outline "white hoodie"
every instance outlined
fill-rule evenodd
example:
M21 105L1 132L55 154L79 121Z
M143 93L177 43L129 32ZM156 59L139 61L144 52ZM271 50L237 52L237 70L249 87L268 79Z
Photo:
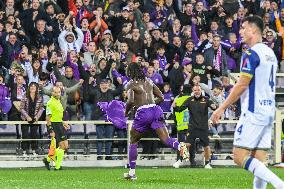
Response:
M67 55L68 51L73 50L74 50L78 53L82 47L84 38L84 35L80 28L76 27L75 30L77 34L78 38L77 40L73 32L70 32L65 30L61 32L58 38L59 45L61 49L64 54L65 57L67 57ZM68 43L65 38L66 38L67 35L71 35L69 34L73 35L74 39L75 40L71 43Z

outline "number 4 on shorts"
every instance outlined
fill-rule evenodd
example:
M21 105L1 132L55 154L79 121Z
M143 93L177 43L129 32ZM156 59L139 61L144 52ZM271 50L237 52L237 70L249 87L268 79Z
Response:
M240 136L242 132L243 125L239 126L241 127L238 127L237 131L239 134Z

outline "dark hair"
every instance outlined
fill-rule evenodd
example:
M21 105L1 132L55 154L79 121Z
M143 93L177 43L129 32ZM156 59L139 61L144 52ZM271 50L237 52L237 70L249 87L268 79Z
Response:
M264 23L261 17L254 15L252 16L248 16L244 18L242 22L245 23L243 22L248 22L249 24L253 24L258 27L262 35L264 28Z
M40 73L39 74L39 80L43 81L48 80L49 80L49 74L45 73L46 72L42 72Z
M84 17L80 20L80 24L82 24L83 20L87 20L89 24L89 21L87 17Z
M27 90L26 93L27 98L30 99L31 98L30 93L30 88L33 84L34 85L36 86L35 99L37 98L39 91L39 87L38 83L34 82L31 82L29 85Z
M141 66L136 63L130 63L127 68L127 76L134 80L141 80L145 81L145 75L141 67Z
M213 89L217 88L215 89L223 90L223 88L221 84L220 83L216 83L214 87L213 88Z
M189 84L185 84L183 87L182 94L185 95L190 95L192 91L192 86Z
M42 65L41 60L37 57L33 57L32 62L33 75L35 78L36 74L40 74L42 71ZM37 61L38 61L40 65L40 66L37 71L34 67L34 63Z

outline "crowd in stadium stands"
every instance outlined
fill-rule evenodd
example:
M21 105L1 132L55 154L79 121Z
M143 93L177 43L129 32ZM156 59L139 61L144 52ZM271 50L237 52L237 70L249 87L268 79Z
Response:
M229 93L232 86L227 75L232 72L239 72L241 54L249 47L240 42L239 30L244 17L248 15L258 15L263 18L266 27L263 36L264 42L273 49L279 61L279 72L284 71L284 66L280 67L284 56L284 14L283 1L275 0L243 0L239 1L229 0L113 0L0 0L0 120L26 120L31 123L40 120L45 120L45 106L50 97L52 87L56 85L63 89L61 101L65 110L65 120L100 120L105 119L102 110L97 106L97 102L109 102L115 99L127 101L127 94L124 87L129 80L126 73L126 68L129 64L136 63L142 66L146 75L163 91L165 99L161 106L165 113L165 119L172 119L172 101L180 94L180 90L184 84L200 84L205 95L209 96L218 104L222 103ZM126 135L126 131L116 129L111 125L105 125L96 130L98 138L113 138L115 131L123 139ZM26 126L22 128L22 138L37 138L38 125L29 125L30 134ZM241 111L238 103L226 111L224 119L236 119ZM111 149L112 142L107 142L107 151ZM22 148L28 149L28 144L23 144ZM36 150L35 144L31 144L31 149ZM99 144L99 156L103 144ZM217 130L213 129L213 134L218 135ZM145 153L150 153L149 149L145 149ZM283 85L280 80L277 85ZM125 149L120 147L121 153Z

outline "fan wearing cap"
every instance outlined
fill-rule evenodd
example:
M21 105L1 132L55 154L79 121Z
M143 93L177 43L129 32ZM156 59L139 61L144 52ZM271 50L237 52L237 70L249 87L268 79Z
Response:
M84 79L83 88L84 109L85 117L86 120L91 120L93 115L94 109L93 98L90 94L90 90L94 90L97 89L99 84L102 79L106 78L109 73L110 69L111 66L114 61L113 59L114 57L110 58L107 62L103 56L99 60L98 67L100 68L97 68L97 64L92 64L88 66L87 70L83 67L82 62L84 62L84 60L81 56L77 63L80 75L80 77ZM104 66L104 69L101 68Z
M109 26L110 26L109 28L112 32L113 33L114 41L116 41L116 36L122 31L122 27L124 23L128 23L131 22L130 19L130 12L131 12L129 7L127 6L126 6L122 8L121 13L120 15L114 16L109 18L109 22L110 22Z
M115 97L120 95L122 93L123 87L122 85L119 85L116 90L114 90L110 89L110 83L108 79L101 79L98 88L94 88L92 84L89 84L89 91L88 89L89 95L89 99L91 103L97 105L98 102L110 102L115 99ZM97 137L98 139L105 138L113 138L114 126L112 125L100 125L97 129ZM105 144L105 154L107 155L106 160L110 160L112 158L108 155L111 155L111 151L112 141L106 141ZM95 119L100 120L105 120L104 113L101 109L97 107L94 113ZM98 141L97 144L97 153L98 157L97 157L100 161L102 158L102 153L103 141Z
M110 53L114 47L114 43L111 31L108 29L104 31L100 42L99 44L99 48L103 50L107 53Z
M78 38L76 40L75 34L70 30L63 30L60 34L58 38L59 45L65 56L66 57L69 51L73 50L77 53L79 53L81 48L82 48L84 37L84 35L81 29L76 26L76 24L73 18L73 26L67 26L71 28L68 29L74 28L77 34Z

